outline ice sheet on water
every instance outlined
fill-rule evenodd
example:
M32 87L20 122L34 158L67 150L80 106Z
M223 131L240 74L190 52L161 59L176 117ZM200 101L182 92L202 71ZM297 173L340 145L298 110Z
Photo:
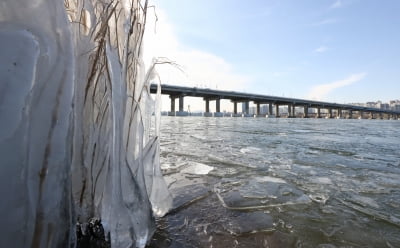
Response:
M301 204L306 204L311 202L310 198L302 192L302 191L287 183L283 179L266 176L264 177L256 177L249 181L245 180L242 180L233 184L229 182L224 182L216 185L214 190L224 207L231 209L255 209L288 205Z
M373 200L369 198L365 197L357 196L343 196L341 197L337 197L336 199L344 205L356 211L367 215L374 218L375 219L387 222L399 227L400 227L400 219L399 217L389 213L383 212L379 209L379 205Z
M239 161L233 161L232 158L228 157L229 158L223 158L209 154L207 157L210 161L214 162L218 162L218 164L220 164L224 166L228 166L232 167L232 166L236 167L253 168L257 168L257 166L247 163L242 163Z
M255 178L255 180L261 183L263 182L267 182L278 183L285 184L286 182L286 181L280 178L267 176L262 176L264 177L259 177Z
M198 175L206 175L215 168L207 165L197 162L190 161L187 166L181 170L181 173L191 174Z
M257 211L255 212L242 212L237 215L239 216L234 216L230 217L227 221L225 221L223 225L225 230L231 234L236 235L241 235L260 232L272 232L275 230L273 220L271 216L261 211Z
M186 207L195 202L209 195L211 191L210 190L209 188L202 184L192 184L194 185L189 185L171 190L171 194L173 195L173 206L171 211L173 212L177 211L182 208Z

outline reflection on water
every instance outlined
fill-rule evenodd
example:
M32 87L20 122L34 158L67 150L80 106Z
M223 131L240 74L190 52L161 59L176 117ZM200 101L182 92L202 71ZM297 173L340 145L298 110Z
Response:
M400 121L362 120L218 118L164 117L162 121L161 154L162 167L170 189L174 196L174 208L168 215L158 221L158 229L149 247L400 247Z

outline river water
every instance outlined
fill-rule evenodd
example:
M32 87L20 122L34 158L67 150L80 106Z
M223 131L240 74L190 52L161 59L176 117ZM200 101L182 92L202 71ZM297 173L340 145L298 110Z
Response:
M161 162L163 171L174 198L174 209L163 218L158 220L158 228L149 247L339 247L400 247L400 121L388 120L289 119L176 117L161 117Z

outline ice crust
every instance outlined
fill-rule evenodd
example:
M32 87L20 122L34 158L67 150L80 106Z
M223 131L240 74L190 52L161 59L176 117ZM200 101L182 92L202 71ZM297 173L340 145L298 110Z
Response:
M154 216L162 216L172 207L172 199L160 170L159 153L159 114L155 119L157 131L150 133L151 114L159 112L160 90L155 101L150 95L149 84L154 79L156 59L146 73L142 59L142 42L146 17L147 1L47 0L4 0L0 5L0 125L0 153L1 159L0 188L3 199L0 204L2 221L0 247L73 247L75 243L75 221L85 222L92 217L101 217L106 233L110 233L112 247L144 247L154 231Z

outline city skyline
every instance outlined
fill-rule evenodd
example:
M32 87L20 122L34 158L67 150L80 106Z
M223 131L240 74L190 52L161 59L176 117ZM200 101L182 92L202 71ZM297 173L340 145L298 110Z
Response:
M238 91L342 103L377 101L387 102L399 98L400 84L399 58L400 54L400 36L396 29L400 22L396 9L400 9L400 1L387 1L383 4L376 1L338 0L310 1L255 1L250 4L242 1L172 1L153 1L158 20L155 25L155 14L149 15L145 40L145 61L150 61L153 56L165 57L180 65L180 70L166 66L158 68L162 82L169 84ZM193 102L192 106L203 105L199 102Z

